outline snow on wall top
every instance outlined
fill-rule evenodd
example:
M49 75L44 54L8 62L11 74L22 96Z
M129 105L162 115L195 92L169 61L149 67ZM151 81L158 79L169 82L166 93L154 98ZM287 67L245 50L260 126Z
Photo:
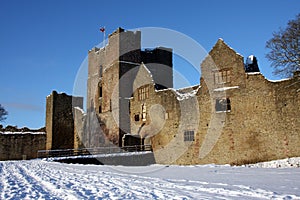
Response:
M75 107L73 108L79 111L84 115L86 115L85 111L81 108L79 107Z
M199 85L195 90L194 87L196 86L192 86L188 88L178 89L180 90L173 90L175 91L177 100L180 101L195 97L195 95L196 95L198 91L201 86Z
M227 87L217 88L213 90L217 92L224 91L232 89L237 89L240 87L238 86L234 86L230 87Z
M14 132L6 131L4 132L0 132L0 134L4 135L15 134L15 135L20 134L18 135L23 134L21 135L30 134L35 134L33 135L42 134L47 134L44 132Z
M245 74L250 75L260 75L262 73L260 72L248 72Z
M281 82L286 81L292 79L290 78L286 78L277 80L272 80L266 79L270 82L274 82L273 83L277 82Z
M266 78L265 79L270 82L275 83L286 81L293 79L291 78L285 78L277 80L270 80ZM260 75L265 76L260 72L250 72L245 74L250 75L254 75L252 76L256 75Z

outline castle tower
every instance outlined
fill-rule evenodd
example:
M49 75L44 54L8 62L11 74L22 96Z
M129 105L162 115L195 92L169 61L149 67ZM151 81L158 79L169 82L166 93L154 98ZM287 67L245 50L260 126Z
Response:
M130 117L129 113L130 99L134 90L133 83L140 64L144 61L150 66L149 68L157 82L157 88L167 88L173 86L172 63L172 50L165 48L159 48L149 51L141 51L141 31L126 31L119 27L116 31L109 35L108 40L108 44L102 48L94 48L88 52L88 72L87 107L87 123L86 140L87 146L92 147L103 146L101 140L102 136L96 135L104 135L115 145L121 145L123 135L130 132ZM100 127L100 130L92 127ZM164 65L169 67L160 67Z
M46 147L47 150L62 149L74 149L74 127L73 108L78 107L83 108L83 97L75 97L64 94L66 93L59 94L54 90L51 95L47 96L46 101L46 130L47 134Z

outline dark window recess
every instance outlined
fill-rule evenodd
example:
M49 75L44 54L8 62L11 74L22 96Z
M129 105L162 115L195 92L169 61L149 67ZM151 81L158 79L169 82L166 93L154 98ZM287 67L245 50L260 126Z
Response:
M138 115L137 113L134 117L135 121L139 121L140 119L139 113Z
M99 89L99 97L102 97L102 91L103 93L102 89L102 86L100 86Z
M100 65L99 74L101 78L103 75L103 67L104 66Z
M220 99L216 99L216 103L215 108L217 112L222 112L220 111L226 112L231 110L231 108L230 99L228 98L224 98Z
M112 110L112 100L110 98L110 113Z
M103 107L99 106L99 113L102 113L102 108Z
M194 141L194 131L185 131L184 134L184 141Z

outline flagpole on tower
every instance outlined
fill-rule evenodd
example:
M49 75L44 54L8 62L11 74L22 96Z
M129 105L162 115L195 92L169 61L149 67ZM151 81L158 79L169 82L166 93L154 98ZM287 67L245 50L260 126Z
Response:
M105 27L104 26L100 28L100 30L103 34L103 47L105 47Z

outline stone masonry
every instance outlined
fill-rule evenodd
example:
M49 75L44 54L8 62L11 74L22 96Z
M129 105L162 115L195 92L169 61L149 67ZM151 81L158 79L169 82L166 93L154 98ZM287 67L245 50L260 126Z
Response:
M4 134L0 133L0 161L5 160L15 160L28 159L37 158L37 154L38 150L43 150L45 147L46 138L46 134L45 133L41 134L23 133L18 133Z
M101 140L88 138L102 138L103 135L110 140L112 144L121 146L123 135L130 132L129 101L133 92L133 82L135 79L139 65L143 62L148 64L154 80L156 88L166 88L173 87L172 60L172 49L164 48L160 47L153 50L141 50L141 31L126 31L119 27L115 32L109 35L108 44L102 48L94 48L88 52L88 80L87 103L87 127L98 127L97 123L101 125L101 130L96 129L85 132L87 138L84 142L86 146L93 147L102 146Z
M220 38L201 65L202 74L200 85L182 90L169 89L165 90L156 90L151 81L147 80L144 87L148 87L149 93L146 99L139 100L139 90L135 90L131 103L131 117L132 121L131 132L139 134L143 137L150 137L149 142L153 146L156 162L167 164L205 164L209 163L224 164L244 164L296 156L300 155L300 88L299 84L300 78L298 72L290 79L279 81L269 81L259 72L245 73L243 57L237 53ZM143 108L146 104L147 108L145 121L140 120L135 116L143 114ZM152 74L145 75L150 71L144 70L143 78Z
M14 160L29 159L36 158L38 150L44 150L46 142L46 134L44 128L37 130L32 130L25 127L20 129L16 127L10 126L4 128L0 125L0 161L7 160Z
M74 97L64 94L66 93L59 94L54 90L51 95L47 96L46 103L46 127L47 137L46 148L47 150L60 149L74 149L74 122L73 111L74 107L82 108L83 104L83 97Z
M47 98L47 114L46 119L47 141L47 149L93 147L112 145L120 146L130 144L125 139L124 135L136 136L141 139L140 144L148 144L152 146L156 162L162 164L205 164L209 163L224 164L244 164L296 156L300 156L300 75L296 72L293 78L279 81L269 81L260 73L256 62L251 66L245 66L243 56L237 53L220 38L201 64L201 73L200 84L195 86L177 90L173 89L173 76L172 49L160 47L150 50L141 50L141 31L129 31L119 28L109 36L107 46L100 48L93 48L88 54L87 112L85 113L79 108L73 108L70 103L71 96L54 93ZM77 106L82 107L82 99L78 97ZM72 110L75 114L73 119Z

